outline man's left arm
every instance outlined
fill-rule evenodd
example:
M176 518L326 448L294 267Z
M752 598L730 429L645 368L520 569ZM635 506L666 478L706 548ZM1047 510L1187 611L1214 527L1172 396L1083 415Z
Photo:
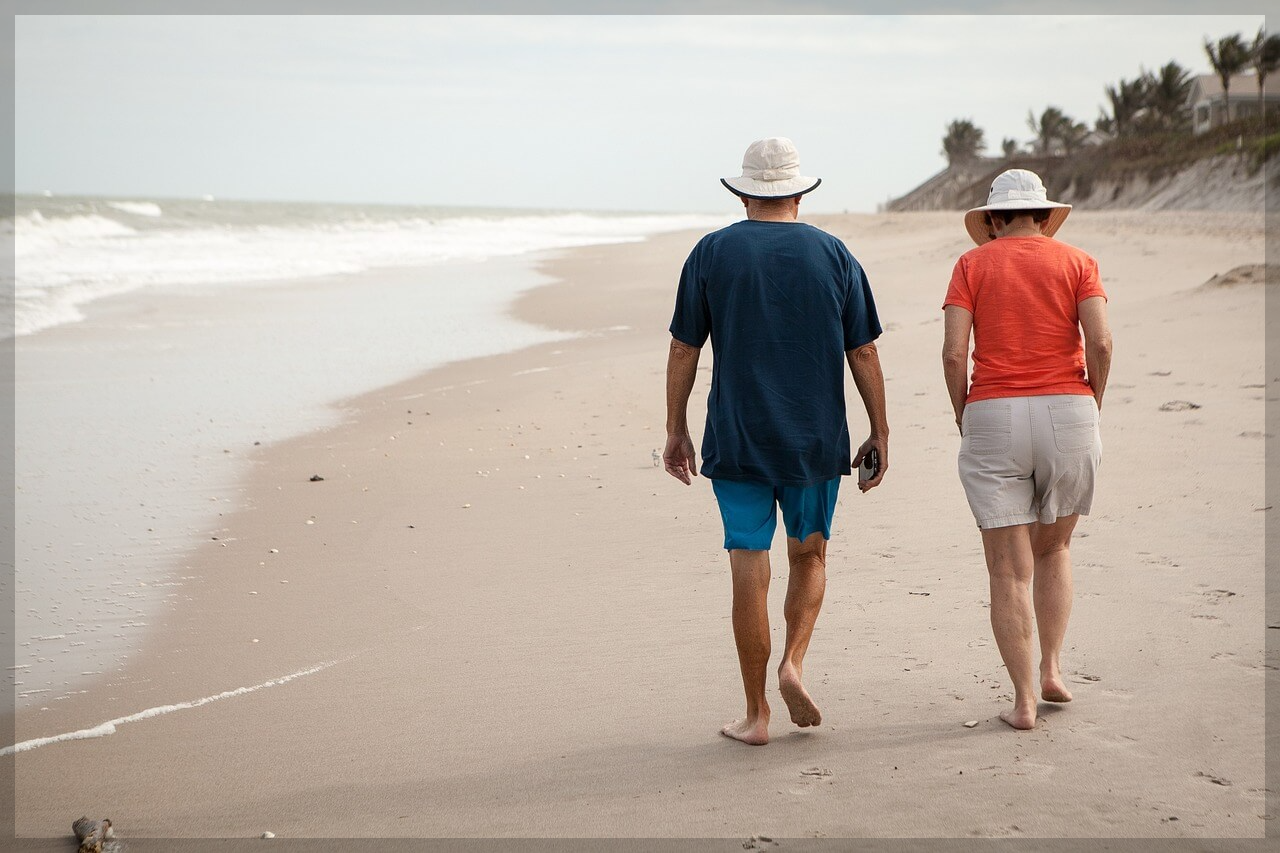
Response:
M845 353L856 386L863 401L870 424L870 437L860 446L851 465L856 468L871 449L876 449L879 460L879 470L872 480L859 481L858 486L863 493L880 484L889 467L888 452L889 427L887 421L886 399L883 374L875 343L871 342Z
M691 477L697 476L697 466L695 453L687 422L687 406L695 381L700 349L689 345L673 337L670 345L667 369L667 440L663 455L664 466L667 472L687 485L691 484Z

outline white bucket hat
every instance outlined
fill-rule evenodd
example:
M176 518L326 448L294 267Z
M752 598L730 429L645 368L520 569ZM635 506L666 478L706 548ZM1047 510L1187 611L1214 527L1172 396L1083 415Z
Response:
M761 199L783 198L801 195L814 189L821 183L821 179L800 176L798 152L793 142L786 137L770 137L753 142L747 149L742 162L743 173L740 177L720 179L726 188L740 196Z
M1045 235L1052 237L1062 225L1071 210L1071 205L1047 200L1046 190L1039 176L1032 171L1021 169L1009 169L997 176L992 184L987 205L969 210L965 215L964 222L967 231L976 244L982 245L992 240L985 214L989 211L1024 210L1051 210L1042 230Z

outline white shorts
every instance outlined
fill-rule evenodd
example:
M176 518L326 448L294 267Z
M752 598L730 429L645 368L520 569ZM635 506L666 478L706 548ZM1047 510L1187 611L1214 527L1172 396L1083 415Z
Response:
M978 527L987 529L1038 522L1052 525L1059 517L1089 513L1102 452L1097 404L1091 395L1044 395L1040 396L995 398L967 404L962 417L962 439L958 462L960 478Z

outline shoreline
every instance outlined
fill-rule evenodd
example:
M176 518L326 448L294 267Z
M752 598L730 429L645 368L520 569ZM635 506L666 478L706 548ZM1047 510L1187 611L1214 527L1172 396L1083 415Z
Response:
M1218 247L1235 219L1189 234L1191 220L1135 214L1099 254L1116 310L1117 363L1104 426L1112 458L1077 555L1078 613L1068 640L1079 700L1027 736L1008 736L990 723L1002 681L972 572L981 549L963 510L933 338L940 334L939 297L963 236L955 214L803 217L844 237L867 268L881 308L898 480L867 503L848 496L837 511L828 596L805 678L833 722L818 733L793 735L776 715L774 745L745 753L713 734L741 703L727 619L728 592L715 507L706 489L686 489L651 464L660 440L666 332L678 269L697 235L661 233L642 243L572 249L537 263L557 280L521 294L511 313L564 331L607 331L448 365L350 400L352 420L254 450L247 508L228 518L220 546L199 548L189 604L156 620L145 659L49 720L18 715L18 741L87 728L149 708L259 685L331 660L338 663L284 686L122 726L112 736L39 748L16 759L19 835L48 836L69 812L110 810L123 837L315 834L454 836L580 835L1015 835L994 802L975 805L957 776L986 778L993 800L1103 766L1119 789L1146 783L1126 809L1104 808L1105 792L1073 789L1070 809L1037 829L1066 835L1260 836L1250 791L1260 788L1261 679L1245 666L1262 652L1249 627L1261 618L1261 440L1238 436L1224 452L1229 482L1193 482L1154 452L1196 445L1208 431L1261 429L1261 393L1245 388L1261 368L1261 289L1195 290L1231 258L1262 253L1261 229ZM1151 643L1162 664L1197 671L1205 701L1237 740L1170 755L1162 735L1201 741L1186 708L1156 708L1145 721L1128 719L1135 692L1151 690ZM1160 342L1202 323L1228 329L1256 321L1258 335L1231 338L1209 367ZM1204 576L1210 551L1181 516L1192 486L1212 501L1193 517L1231 533L1222 573ZM109 798L71 768L83 762L131 767ZM1117 220L1084 214L1063 237L1103 242ZM1133 505L1135 476L1174 514L1167 522ZM919 491L933 483L941 516L918 530ZM1154 413L1174 393L1205 405L1187 415ZM937 804L923 825L901 805L924 794ZM689 422L700 425L709 362L702 364ZM1167 593L1147 588L1129 564L1165 574ZM1096 632L1141 653L1116 661ZM855 394L849 394L851 433L865 429ZM1146 632L1176 615L1172 641ZM859 817L838 806L853 796L868 807ZM1234 788L1212 785L1194 773L1233 779ZM1203 645L1226 658L1185 657ZM428 791L433 809L410 809ZM1159 262L1165 281L1143 278ZM320 803L338 806L320 825ZM775 567L774 613L783 584ZM1160 298L1167 279L1185 283Z
M15 687L25 708L58 700L115 671L144 638L138 633L170 600L183 597L187 556L216 535L224 517L244 509L243 486L260 446L347 421L347 400L447 363L446 350L484 353L556 337L532 325L509 318L508 306L524 291L546 284L535 255L321 276L227 290L210 284L110 296L94 302L86 319L17 342L19 493L19 649L27 662ZM462 281L474 292L449 311L485 318L492 340L454 331L421 344L411 318L431 310L434 292ZM387 299L402 307L398 329L385 314ZM368 348L376 333L380 350Z

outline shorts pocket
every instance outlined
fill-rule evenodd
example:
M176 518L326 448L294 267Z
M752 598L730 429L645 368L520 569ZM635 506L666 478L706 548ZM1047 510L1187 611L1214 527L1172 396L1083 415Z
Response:
M961 452L966 452L978 456L996 455L1009 453L1012 447L1011 406L1007 404L967 406L962 417L963 430Z
M1058 452L1066 454L1077 454L1092 450L1096 443L1098 414L1095 402L1089 398L1084 398L1083 402L1051 405L1049 410L1054 436L1054 441Z

